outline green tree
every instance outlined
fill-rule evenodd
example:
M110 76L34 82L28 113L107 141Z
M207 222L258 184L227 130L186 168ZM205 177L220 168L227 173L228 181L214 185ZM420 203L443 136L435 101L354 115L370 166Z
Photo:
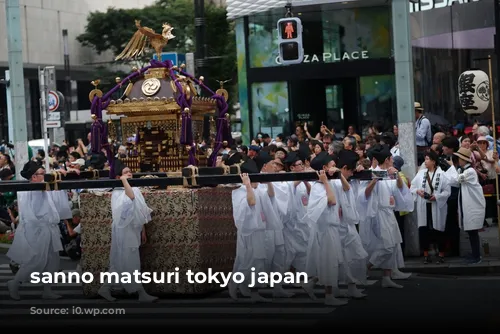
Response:
M141 24L154 30L159 33L163 23L167 22L174 27L173 33L176 37L168 43L164 51L183 53L195 51L194 0L159 0L153 5L138 9L122 9L110 8L105 12L93 12L89 14L84 33L78 36L77 40L84 46L91 47L99 54L110 50L115 56L120 53L136 31L135 20L141 20ZM233 79L225 87L230 93L231 103L237 102L236 77L237 68L236 63L236 45L233 24L226 19L226 9L209 4L205 6L207 57L210 58L206 76L206 84L216 90L218 86L217 80ZM150 50L143 62L147 62L152 56L153 52ZM115 80L113 74L111 79L100 78L104 81ZM102 67L99 71L104 74Z
M111 67L107 66L101 66L96 67L95 72L96 78L99 78L101 81L99 87L103 92L107 92L116 86L116 77L125 78L128 74L120 70L116 70ZM127 85L125 83L124 87Z

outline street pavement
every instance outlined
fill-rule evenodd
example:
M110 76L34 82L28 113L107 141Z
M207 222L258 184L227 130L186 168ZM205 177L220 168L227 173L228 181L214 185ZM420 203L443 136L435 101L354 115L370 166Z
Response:
M497 308L500 303L500 276L431 276L415 275L409 280L401 282L403 289L383 289L380 285L380 277L372 277L364 291L369 295L365 300L350 300L347 306L333 308L323 305L323 291L319 286L315 291L320 300L313 301L300 289L289 289L297 294L289 299L278 299L269 304L253 304L244 299L234 303L225 291L205 296L163 298L156 303L150 304L137 303L133 298L112 303L99 299L86 299L79 284L58 285L54 290L65 298L55 301L41 300L42 286L30 284L21 287L21 301L9 300L6 282L13 277L4 254L0 256L0 318L3 326L56 326L78 325L107 326L162 325L172 327L183 327L238 326L243 328L252 326L267 327L302 327L313 328L317 326L352 329L391 329L398 330L471 328L475 330L499 327L500 321ZM71 272L76 266L76 262L63 260L64 272ZM64 310L69 314L56 316L44 314L32 315L33 312L54 312ZM271 298L272 289L261 289L261 295ZM376 276L381 272L373 272Z

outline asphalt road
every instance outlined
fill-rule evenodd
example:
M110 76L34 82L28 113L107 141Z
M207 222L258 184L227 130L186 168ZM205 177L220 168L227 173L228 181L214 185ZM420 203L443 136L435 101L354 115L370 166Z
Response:
M381 289L379 273L375 273L365 291L369 297L363 300L350 300L347 306L333 308L322 305L323 291L319 286L315 291L320 300L312 302L301 289L290 289L297 293L293 298L276 300L269 304L251 304L246 299L236 303L230 300L226 291L206 296L186 298L175 297L162 299L155 304L139 304L133 298L111 303L98 299L86 299L78 285L56 287L56 292L63 295L64 299L56 301L40 300L41 286L26 286L21 289L21 301L9 300L6 283L11 276L6 265L8 261L4 255L0 255L0 320L3 326L36 326L40 328L51 326L97 326L101 328L107 326L142 326L157 325L165 328L208 327L218 326L246 328L251 326L285 328L306 328L313 329L317 326L325 326L333 331L337 329L356 330L389 330L397 331L471 329L476 331L485 329L498 330L500 323L500 315L497 309L500 305L500 277L413 276L410 280L402 282L404 289ZM53 312L57 309L73 313L60 316L32 313ZM76 262L63 260L63 269L70 270L76 267ZM272 290L264 288L260 293L270 298ZM102 315L103 312L114 312L114 315Z

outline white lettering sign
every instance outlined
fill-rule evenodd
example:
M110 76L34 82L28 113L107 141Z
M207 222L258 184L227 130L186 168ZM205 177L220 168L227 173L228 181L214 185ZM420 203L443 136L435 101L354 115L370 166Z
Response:
M369 59L368 51L353 51L355 52L333 53L324 53L320 56L315 54L311 55L305 54L304 56L303 63L332 62L346 61L364 59ZM275 60L276 64L281 64L280 60L278 55Z
M415 12L427 11L429 10L448 7L457 4L464 4L468 3L482 1L480 0L421 0L419 1L421 2L417 3L410 2L410 13Z
M309 120L311 116L310 114L298 114L297 117L298 119L303 120Z

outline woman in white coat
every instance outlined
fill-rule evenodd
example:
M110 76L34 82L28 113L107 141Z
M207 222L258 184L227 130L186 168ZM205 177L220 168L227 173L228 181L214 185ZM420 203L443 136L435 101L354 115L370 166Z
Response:
M471 165L471 150L464 148L460 148L455 154L459 159L459 167L458 172L451 160L447 162L451 165L446 174L452 186L459 187L459 199L458 203L459 225L462 229L468 233L471 246L472 256L466 261L470 264L476 264L481 263L479 231L483 226L484 221L486 204L481 185L479 183L477 173Z
M420 170L412 181L410 190L413 195L416 202L416 208L418 220L419 232L420 248L424 256L424 264L430 263L429 248L430 244L437 244L439 252L437 263L444 263L444 252L445 246L444 233L446 225L447 211L447 201L451 193L451 186L445 175L444 171L438 166L438 154L431 150L425 154L424 168Z

